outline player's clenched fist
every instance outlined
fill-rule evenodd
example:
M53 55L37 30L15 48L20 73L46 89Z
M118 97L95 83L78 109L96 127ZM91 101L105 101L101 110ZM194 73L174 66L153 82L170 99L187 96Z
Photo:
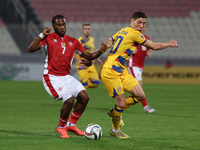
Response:
M84 65L88 67L89 67L93 64L92 61L89 61L85 59L82 59L79 63L79 65L82 65L80 66Z
M100 47L100 51L103 52L105 52L107 49L108 48L106 44L104 43L102 43Z
M47 28L47 26L42 33L45 35L45 36L49 34L51 30L51 27Z

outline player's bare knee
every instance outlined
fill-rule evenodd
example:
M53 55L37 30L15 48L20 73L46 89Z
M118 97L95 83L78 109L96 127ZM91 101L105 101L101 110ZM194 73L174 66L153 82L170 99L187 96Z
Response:
M82 97L79 99L78 100L79 102L83 104L87 104L89 100L89 95L87 93L86 95Z
M143 93L137 98L140 102L141 101L145 98L145 94Z
M89 96L85 90L83 91L82 91L78 94L77 99L80 103L87 104L89 100Z
M121 103L116 106L123 110L125 109L126 104L125 103Z

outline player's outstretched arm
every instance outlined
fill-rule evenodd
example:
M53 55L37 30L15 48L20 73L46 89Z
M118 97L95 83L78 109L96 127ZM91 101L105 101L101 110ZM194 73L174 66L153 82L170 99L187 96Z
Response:
M39 36L34 39L29 45L27 51L30 53L34 52L40 49L41 48L40 44L39 44L42 39L47 35L50 33L51 29L51 27L47 28L45 28L43 32L39 34Z
M110 37L105 43L107 47L107 48L111 48L111 47L113 43L113 39Z
M153 42L152 41L147 39L147 40L143 45L153 50L160 50L165 49L169 47L177 47L178 49L178 46L177 41L173 40L170 41L165 43Z
M91 61L101 56L107 49L107 45L104 43L103 42L96 52L90 53L85 50L82 52L81 56L90 61Z

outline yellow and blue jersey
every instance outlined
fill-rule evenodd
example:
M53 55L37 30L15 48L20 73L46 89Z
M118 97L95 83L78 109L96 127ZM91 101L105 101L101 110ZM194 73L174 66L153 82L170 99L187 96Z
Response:
M132 53L135 51L138 44L142 44L146 42L146 38L141 33L130 26L123 28L117 32L117 33L110 37L112 38L114 42L111 48L107 58L103 66L105 68L110 68L120 73L122 73L125 68L124 63L125 65L125 61L127 61Z
M92 37L90 37L87 39L82 36L78 39L78 40L86 50L90 53L92 53L94 48L94 38ZM86 69L86 66L85 68L83 67L79 67L78 62L76 62L76 64L79 69L79 70ZM84 58L77 54L76 54L80 59L84 59Z
M90 37L87 39L82 36L77 40L82 44L83 48L84 46L86 50L90 53L92 53L94 48L94 41L93 37Z

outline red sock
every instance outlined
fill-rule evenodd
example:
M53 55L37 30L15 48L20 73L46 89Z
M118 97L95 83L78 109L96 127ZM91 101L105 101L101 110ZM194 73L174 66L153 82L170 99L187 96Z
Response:
M141 102L143 106L143 107L147 106L147 102L145 97Z
M76 124L78 120L81 116L83 114L78 114L74 112L72 112L71 116L68 122L74 124Z
M60 127L64 127L65 126L68 119L69 118L65 119L64 119L60 117L59 120L59 125Z

